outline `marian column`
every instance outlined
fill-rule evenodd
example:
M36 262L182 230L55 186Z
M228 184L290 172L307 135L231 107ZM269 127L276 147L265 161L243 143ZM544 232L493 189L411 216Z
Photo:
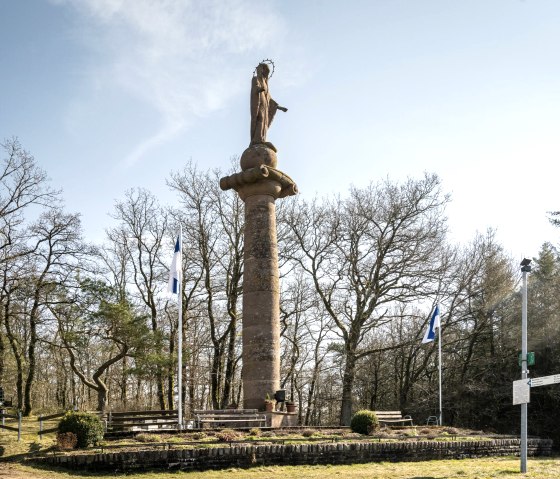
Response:
M280 385L280 367L279 278L275 203L276 199L297 194L297 187L293 180L276 168L277 162L276 147L266 140L266 134L277 110L288 111L272 100L268 89L269 65L263 61L256 69L251 88L251 144L243 153L240 160L241 172L221 179L220 186L223 190L235 189L245 204L243 307L243 324L242 328L243 342L243 407L263 409L266 396L273 397Z

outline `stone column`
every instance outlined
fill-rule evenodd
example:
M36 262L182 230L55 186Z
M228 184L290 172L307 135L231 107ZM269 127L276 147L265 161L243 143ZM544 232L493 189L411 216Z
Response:
M243 172L220 179L220 187L225 190L232 188L236 190L245 204L244 261L243 296L243 349L242 353L243 365L243 408L264 409L264 401L267 394L272 397L280 385L280 363L279 286L278 257L275 204L276 199L295 194L297 190L295 183L285 174L269 166L272 162L254 161L247 165L247 151L255 154L255 147L247 150L242 157ZM262 155L262 148L256 152Z
M279 316L279 281L275 205L276 195L269 194L276 189L274 182L267 181L256 185L254 194L244 197L245 205L244 263L243 298L243 385L244 407L261 409L267 393L272 397L280 385Z

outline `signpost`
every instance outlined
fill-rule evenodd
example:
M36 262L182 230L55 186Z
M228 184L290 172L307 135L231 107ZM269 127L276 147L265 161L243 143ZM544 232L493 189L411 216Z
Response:
M560 384L560 374L552 375L534 378L526 378L519 380L513 381L513 405L521 405L526 411L527 405L530 401L530 388L544 386L554 384ZM522 422L521 451L521 472L527 472L526 465L527 452L526 445L527 424L526 421L523 429L523 420ZM527 420L527 416L525 412L525 421Z
M527 273L531 271L530 259L525 258L520 262L523 282L522 295L522 323L521 334L522 338L521 351L521 379L526 381L528 377L527 356ZM520 446L520 473L527 473L527 403L521 403Z
M536 378L529 379L530 387L535 387L547 385L560 383L560 374L556 374L554 375L547 376Z

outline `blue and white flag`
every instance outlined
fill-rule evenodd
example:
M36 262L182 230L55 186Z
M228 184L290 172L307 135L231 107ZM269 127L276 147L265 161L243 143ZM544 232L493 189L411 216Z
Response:
M172 262L170 268L170 272L168 286L168 292L170 293L177 294L179 291L179 286L181 281L182 273L182 258L180 236L178 236L175 247Z
M434 341L435 337L435 329L440 327L440 318L439 305L436 305L427 330L423 338L422 343L426 343Z

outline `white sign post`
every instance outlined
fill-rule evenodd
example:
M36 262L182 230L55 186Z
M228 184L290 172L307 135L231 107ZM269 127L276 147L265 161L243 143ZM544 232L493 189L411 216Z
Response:
M517 380L513 382L513 405L527 404L530 403L530 388L531 380L525 379L520 379L522 380Z

